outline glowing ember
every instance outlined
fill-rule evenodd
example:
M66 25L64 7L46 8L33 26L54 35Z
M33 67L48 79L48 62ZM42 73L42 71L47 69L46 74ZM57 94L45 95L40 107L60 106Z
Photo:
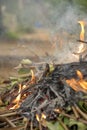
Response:
M85 28L84 30L85 22L83 21L78 21L78 22L81 26L81 27L80 40L84 41L84 40ZM82 50L84 46L83 42L79 47L79 49L78 53L80 53Z
M18 93L19 93L15 100L14 99L13 103L17 103L12 107L9 109L15 109L19 108L20 105L19 104L21 96L21 92L20 94L22 88L20 83L19 85L19 89Z
M67 84L69 84L69 86L70 86L76 91L81 91L87 93L87 81L84 80L83 77L82 73L78 70L76 71L78 78L79 76L79 80L77 80L73 78L69 80L66 80Z

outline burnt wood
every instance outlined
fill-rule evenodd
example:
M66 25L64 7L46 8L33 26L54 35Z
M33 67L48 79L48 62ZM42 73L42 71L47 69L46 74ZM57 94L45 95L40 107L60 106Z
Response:
M59 77L70 78L74 77L75 79L77 75L76 72L77 70L81 71L82 75L83 73L84 78L87 77L87 61L82 61L80 62L75 62L64 64L60 64L56 65L54 72L51 74L54 75L54 74L57 75ZM56 70L57 70L57 71L56 72Z
M47 116L49 119L54 118L58 115L55 115L54 110L55 109L57 108L66 109L67 106L71 106L77 103L78 101L83 100L83 95L87 94L82 92L77 92L70 87L66 82L66 79L77 78L78 80L78 77L76 73L76 70L82 71L84 79L85 78L87 78L87 62L72 62L74 63L61 64L55 65L55 67L54 71L48 74L48 70L50 70L46 68L49 68L47 64L44 72L43 73L45 72L45 74L39 82L33 86L33 91L34 89L33 93L31 88L30 88L27 90L28 92L31 91L31 95L29 95L26 99L21 105L19 109L23 114L25 116L31 120L35 120L36 119L35 117L36 113L40 113L39 114L43 111ZM46 69L47 71L47 77L46 74Z

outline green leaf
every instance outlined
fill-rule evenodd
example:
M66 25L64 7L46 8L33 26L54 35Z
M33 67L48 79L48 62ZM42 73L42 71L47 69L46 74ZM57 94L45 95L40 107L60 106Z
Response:
M68 125L69 123L69 118L65 117L64 118L64 124Z
M30 73L30 69L28 68L21 68L18 70L18 74L26 74Z
M21 62L21 64L28 64L26 65L32 64L32 61L28 59L23 59Z
M87 113L87 106L84 101L80 101L78 104L81 110L82 110Z
M87 130L87 126L84 124L80 122L76 121L72 119L70 119L69 127L76 125L78 126L78 129L76 130Z
M54 70L54 66L51 64L49 65L50 69L50 73L51 72Z
M46 123L49 130L64 130L64 129L57 120L56 122L52 123L54 122L48 122Z

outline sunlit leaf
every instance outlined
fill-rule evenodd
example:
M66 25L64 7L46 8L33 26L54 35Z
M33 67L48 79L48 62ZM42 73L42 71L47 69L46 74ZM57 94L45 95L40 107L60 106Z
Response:
M26 65L32 64L32 61L28 59L23 59L21 62L21 64L28 64Z

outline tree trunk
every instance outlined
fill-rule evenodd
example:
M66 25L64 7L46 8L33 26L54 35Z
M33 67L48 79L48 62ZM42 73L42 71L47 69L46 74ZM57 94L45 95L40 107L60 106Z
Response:
M4 33L4 29L3 20L3 16L1 6L2 8L1 1L0 4L0 36Z

